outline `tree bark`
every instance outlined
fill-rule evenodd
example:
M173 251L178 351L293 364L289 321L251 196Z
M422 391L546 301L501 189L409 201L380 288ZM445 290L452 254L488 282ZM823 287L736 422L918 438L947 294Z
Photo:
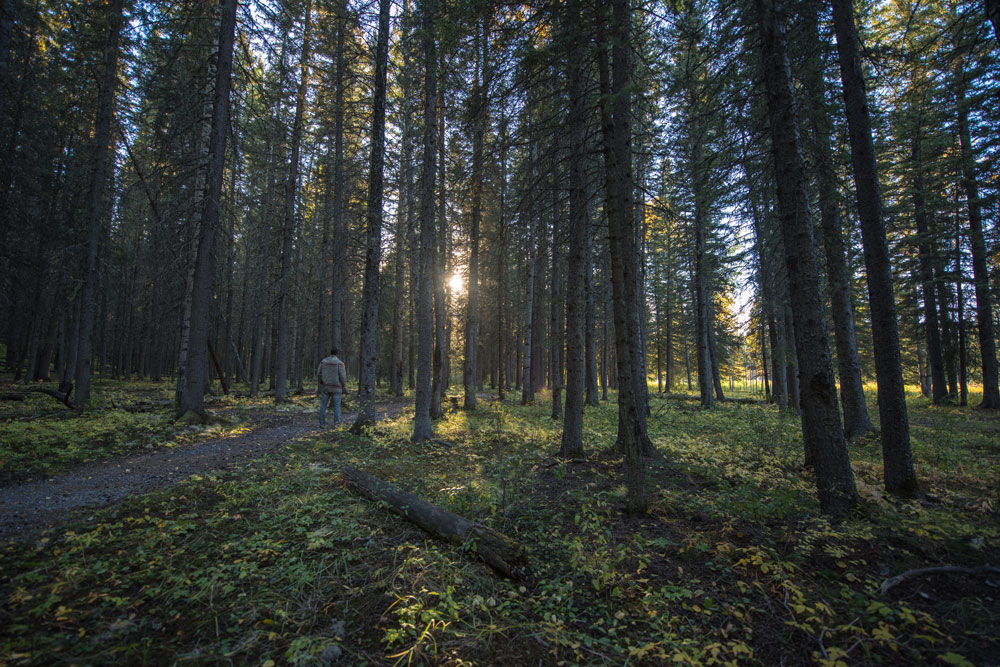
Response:
M527 573L527 551L521 544L491 529L430 503L415 495L400 490L389 484L349 465L343 468L342 474L347 485L370 500L386 503L389 510L411 522L433 536L458 546L470 545L485 562L498 572L508 577L521 578Z
M537 221L537 213L530 212L526 215L529 219L529 232L527 238L529 253L526 282L526 298L524 320L524 334L522 358L522 369L521 378L522 388L521 404L526 405L534 402L535 393L532 378L532 365L534 330L535 326L534 317L536 295L535 282L537 251L538 243L536 239Z
M956 365L957 348L952 330L951 307L952 295L945 276L944 259L938 256L937 261L932 264L932 275L938 308L938 321L940 325L941 353L943 358L944 372L947 384L948 398L958 398L958 383ZM935 249L934 256L939 255Z
M955 219L955 255L956 271L955 275L956 291L957 322L959 357L959 397L961 406L966 406L968 402L968 388L967 381L968 371L967 348L965 327L963 284L964 280L962 266L960 223L956 214Z
M591 214L588 206L584 223L584 286L586 303L585 308L585 352L586 392L585 405L599 406L600 399L598 381L596 315L596 293L594 279L593 246L592 232L590 228Z
M821 227L836 348L845 436L850 441L875 430L868 413L857 347L854 312L851 295L850 278L846 262L840 211L837 199L837 182L830 149L832 130L821 53L807 57L805 68L805 89L809 100L811 127L813 135L813 155L818 183ZM806 47L815 49L820 42L816 2L804 2L802 10L806 23Z
M446 391L445 383L446 345L446 302L444 257L445 253L445 223L443 213L446 205L442 196L437 208L439 219L437 224L438 246L435 255L433 267L433 322L434 334L430 415L432 420L440 419L443 415L442 400ZM439 171L439 182L444 182L444 168ZM443 159L445 149L439 152L439 157Z
M783 317L774 312L775 304L773 296L767 307L770 311L768 321L769 337L772 353L772 393L773 399L781 411L788 409L788 392L786 382L785 362L787 347L784 335Z
M836 385L832 370L819 276L814 247L797 113L780 4L771 0L756 0L757 16L771 133L776 183L790 294L795 322L795 338L804 388L802 394L802 430L806 451L814 454L818 494L823 512L836 517L842 516L858 501L838 408Z
M405 209L401 204L397 211L397 219L394 237L394 252L393 256L394 278L394 290L392 312L392 347L390 363L390 392L395 396L401 396L403 392L402 385L403 371L404 334L406 327L403 318L404 284L404 253L405 233L404 225Z
M548 227L541 211L539 211L536 229L537 238L537 247L536 262L538 266L533 273L534 282L533 291L533 306L532 321L531 368L530 379L532 396L544 386L546 381L545 354L544 346L546 330L544 310L545 300L546 273L545 266L549 254L548 244L549 238Z
M972 252L974 285L976 298L978 327L982 366L983 396L979 408L995 410L1000 409L1000 383L993 326L992 299L990 288L990 278L983 229L981 209L969 123L969 102L966 97L966 85L964 67L959 63L956 73L957 85L956 94L962 175L962 185L965 192L969 225L968 236Z
M695 322L697 373L701 407L711 408L715 402L713 390L713 367L711 362L710 339L710 305L707 249L706 248L706 235L707 223L702 193L704 186L699 165L702 159L702 148L699 128L691 120L688 131L688 140L691 144L688 170L694 192L694 263L693 270L695 302ZM689 113L693 118L694 110L689 108ZM689 102L689 106L693 106L694 102Z
M721 402L726 400L723 391L721 374L719 370L718 360L716 350L715 331L715 316L714 307L709 309L708 330L708 343L709 357L711 364L711 376L716 400Z
M300 77L297 89L295 109L290 142L290 153L286 173L284 187L283 225L279 275L279 291L276 305L278 313L275 367L275 401L282 402L286 399L289 364L289 336L294 334L289 332L289 313L292 296L291 285L291 275L294 270L293 247L297 224L296 217L296 201L298 184L300 153L306 97L308 85L308 62L310 55L310 32L312 1L306 0L302 44L299 63Z
M885 484L888 491L901 496L913 496L919 491L911 453L896 313L888 248L884 224L871 126L868 109L852 0L832 0L833 12L848 125L870 303L878 395Z
M486 91L489 85L486 55L489 49L487 28L483 17L482 37L479 33L480 28L476 25L474 76L472 100L473 135L470 252L467 292L467 307L465 327L465 343L463 371L464 409L476 410L476 380L478 372L479 282L480 229L482 214L482 195L484 178L483 167L483 152L489 111ZM499 252L504 253L501 245Z
M558 141L554 136L552 146L552 164L551 183L552 205L552 232L550 286L550 324L549 338L551 402L551 419L558 420L562 415L564 322L562 263L562 243L561 204L559 196Z
M229 392L229 388L228 383L224 375L224 371L209 337L207 341L207 348L219 379L223 390L223 394L228 396Z
M447 119L445 98L446 74L446 59L442 49L439 53L439 67L442 74L439 77L437 96L438 116L438 143L439 149L437 153L438 177L437 205L436 210L437 222L435 231L437 246L433 262L434 341L433 350L430 416L434 421L443 417L442 399L445 388L446 326L445 262L447 249L447 200L446 161L447 157L446 126Z
M208 165L197 251L192 280L187 367L184 386L178 403L177 416L189 411L204 415L203 393L205 385L206 361L212 286L212 260L215 232L219 217L219 203L222 185L226 143L229 123L230 96L237 0L220 0L219 7L220 11L216 72L209 139Z
M346 232L344 224L345 197L344 192L344 119L345 111L344 90L346 85L345 74L345 37L347 30L347 11L346 0L337 0L336 8L337 16L337 34L335 52L335 98L334 121L333 230L332 234L333 252L333 272L331 283L331 345L343 354L342 335L345 273L344 269L346 244Z
M785 335L787 351L785 357L785 380L788 396L788 407L797 415L801 415L800 374L798 359L798 349L796 345L796 334L790 296L786 293L783 297L783 328ZM812 464L807 447L806 453L807 465Z
M436 247L435 224L435 200L437 120L437 62L435 26L436 0L421 0L420 5L424 62L424 126L421 189L420 244L418 286L416 313L418 323L418 339L414 430L411 436L411 442L420 443L432 437L430 416L432 381L433 329L433 305L432 274Z
M506 221L507 191L507 154L509 141L507 120L505 116L501 121L499 156L500 160L498 216L496 264L497 284L496 307L497 337L498 342L496 353L498 398L501 402L505 399L506 381L510 376L505 367L508 362L508 357L505 347L508 339L504 314L509 304L507 290L507 273L506 269L507 255L503 250L506 246L507 234Z
M379 0L379 12L373 97L367 209L366 247L359 357L358 415L351 429L357 433L365 424L373 424L376 420L375 397L379 295L379 285L383 215L383 179L385 146L386 98L390 7L390 0Z
M609 244L611 257L615 342L618 374L619 438L624 455L627 514L639 516L646 514L645 473L642 457L643 443L648 440L639 412L642 408L636 388L633 346L640 340L638 312L637 275L634 220L632 201L631 100L630 30L632 10L629 0L612 0L610 26L604 43L599 45L599 71L602 96L601 120L605 166L605 181ZM609 68L609 54L613 61Z
M102 67L102 71L94 129L94 146L93 168L87 201L88 231L85 270L81 295L81 323L78 344L76 376L77 405L80 410L86 408L90 401L91 369L93 350L93 338L98 282L98 257L101 232L105 217L104 194L109 182L111 129L114 115L118 77L119 42L124 18L124 0L113 0L108 8Z
M565 7L565 37L568 41L566 60L569 107L568 128L570 147L568 246L566 294L566 389L565 410L560 450L560 456L564 458L577 458L583 455L583 442L582 437L586 370L585 366L586 340L584 333L587 310L585 288L586 254L588 217L585 167L586 153L586 101L583 89L583 63L585 55L582 43L583 36L580 24L580 0L570 0Z
M12 157L7 147L12 143L8 136L15 132L8 122L9 105L12 89L12 80L10 74L11 48L14 25L18 24L15 0L0 0L0 163L0 225L0 257L8 257L7 245L10 222L8 209L12 171Z
M924 321L927 345L927 360L929 365L931 381L931 395L933 403L943 403L948 397L946 384L934 280L933 257L931 247L933 238L929 229L927 211L924 195L923 165L921 151L921 137L923 130L918 111L917 123L911 141L912 174L911 178L912 198L917 235L920 283L923 299Z
M405 1L401 20L400 46L402 53L402 68L398 76L402 92L402 107L404 111L401 130L400 179L395 241L395 288L392 325L393 345L390 374L390 392L397 396L403 396L403 377L406 343L411 337L411 319L409 315L414 287L412 280L408 287L411 300L406 299L407 289L404 285L404 267L416 265L409 238L409 233L413 218L413 195L412 88L410 46L412 33L409 28L410 12L410 3ZM407 302L407 318L403 313L403 302Z

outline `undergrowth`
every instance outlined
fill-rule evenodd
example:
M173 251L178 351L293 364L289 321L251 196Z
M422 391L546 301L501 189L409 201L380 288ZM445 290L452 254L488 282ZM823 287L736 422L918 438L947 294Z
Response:
M238 470L192 478L175 487L99 512L91 523L68 524L25 543L9 543L1 554L0 664L133 663L331 664L341 658L352 664L827 664L983 664L1000 656L999 577L928 577L905 582L881 596L882 581L916 566L998 564L996 421L967 410L941 409L911 400L914 454L929 500L905 502L882 496L877 438L854 444L851 453L864 504L851 518L834 526L819 516L811 472L802 470L797 418L763 405L725 404L706 412L687 402L654 398L648 428L661 457L647 461L649 515L640 520L625 519L622 462L602 453L614 440L617 412L613 403L587 409L585 434L587 461L557 461L560 429L545 401L529 406L484 401L476 414L453 411L435 425L437 441L410 444L411 416L383 422L366 437L330 429ZM469 549L444 544L345 489L338 470L349 463L522 542L530 551L531 573L519 582L495 576Z

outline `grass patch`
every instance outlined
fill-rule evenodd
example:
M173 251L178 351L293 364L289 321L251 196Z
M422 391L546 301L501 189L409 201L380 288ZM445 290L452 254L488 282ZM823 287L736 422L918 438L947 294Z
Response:
M877 440L858 443L851 452L865 503L851 519L834 526L819 517L811 475L802 469L797 419L763 405L724 404L705 412L687 402L654 400L649 432L663 457L648 464L649 516L639 521L623 518L624 490L620 461L600 454L614 440L617 412L613 403L587 410L585 437L591 456L584 462L556 461L561 424L551 420L549 406L484 403L475 415L454 410L436 425L437 443L413 445L408 415L382 423L366 438L330 429L238 470L204 476L99 513L94 523L51 530L32 544L9 544L0 555L0 662L10 664L195 662L329 664L342 655L353 664L649 664L794 663L843 664L984 663L1000 655L998 579L920 578L879 596L881 581L914 566L997 564L1000 539L995 513L997 456L992 423L969 411L939 411L911 401L913 418L936 422L914 428L915 457L935 502L899 502L879 494L881 469ZM343 486L337 471L347 462L506 534L528 546L533 570L527 581L500 580L465 550L437 542L382 508L356 497Z

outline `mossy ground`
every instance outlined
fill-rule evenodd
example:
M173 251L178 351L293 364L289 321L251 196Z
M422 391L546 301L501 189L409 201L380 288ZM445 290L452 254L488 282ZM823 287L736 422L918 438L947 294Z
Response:
M1000 654L1000 578L955 576L915 579L880 596L880 582L912 567L1000 564L997 504L1000 440L996 416L964 408L936 407L910 397L914 457L930 501L898 501L881 495L879 442L873 437L851 447L863 505L851 518L834 526L820 517L810 472L802 471L798 419L765 405L724 404L705 412L691 402L653 398L650 435L663 456L648 462L649 515L640 521L624 518L621 462L600 453L614 441L617 412L612 402L586 412L585 441L591 455L586 462L558 462L559 428L543 398L534 407L483 401L477 414L453 411L435 425L438 441L422 446L409 443L410 415L384 422L366 438L330 429L238 470L203 476L101 512L92 522L53 529L28 544L10 543L0 554L0 664L145 663L327 664L341 654L352 664L644 664L681 663L838 664L990 663ZM347 462L521 541L530 551L532 572L524 582L500 579L466 550L437 542L393 514L348 492L337 472Z

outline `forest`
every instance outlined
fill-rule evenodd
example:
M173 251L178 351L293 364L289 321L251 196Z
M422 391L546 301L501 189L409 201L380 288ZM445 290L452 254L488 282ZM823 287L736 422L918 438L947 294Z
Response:
M995 664L1000 652L1000 309L1000 0L377 0L0 0L0 600L0 665L7 664L800 664ZM323 425L324 382L316 365L333 350L346 366L342 423Z

